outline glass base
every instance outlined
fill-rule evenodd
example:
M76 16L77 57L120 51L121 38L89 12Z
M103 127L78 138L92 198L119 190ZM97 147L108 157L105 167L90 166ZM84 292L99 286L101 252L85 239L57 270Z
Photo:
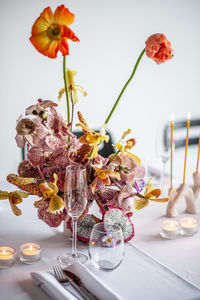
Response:
M88 259L89 258L85 255L81 253L77 253L76 256L72 255L72 253L69 253L62 255L58 257L58 262L66 266L68 266L76 262L78 262L82 264L84 264Z
M118 264L115 264L112 262L108 260L100 260L96 261L92 259L91 260L92 264L98 269L100 270L107 271L111 271L118 267L121 263L122 259Z
M165 239L176 239L178 237L179 233L177 232L173 232L167 233L162 231L161 233L160 231L160 235Z

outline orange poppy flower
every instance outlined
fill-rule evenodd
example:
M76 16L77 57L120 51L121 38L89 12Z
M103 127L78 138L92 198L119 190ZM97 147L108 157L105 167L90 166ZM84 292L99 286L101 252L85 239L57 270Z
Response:
M74 14L69 11L64 5L59 5L53 14L50 7L45 8L33 25L30 40L34 47L42 54L51 58L57 58L57 52L61 51L62 55L64 56L69 54L69 49L67 40L69 39L73 41L80 41L73 32L68 26L73 23L74 19Z
M171 44L168 40L164 34L160 33L156 34L154 34L149 37L145 42L146 46L145 48L146 54L149 58L151 58L158 64L165 62L170 59L173 58L173 52Z

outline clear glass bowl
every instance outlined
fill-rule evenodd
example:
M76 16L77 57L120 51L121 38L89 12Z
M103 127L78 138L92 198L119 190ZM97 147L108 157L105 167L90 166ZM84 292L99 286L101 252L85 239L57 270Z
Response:
M112 270L118 267L122 261L124 256L124 239L122 231L120 226L116 224L117 225L109 225L103 222L94 225L92 231L89 244L89 256L93 265L97 268L103 270Z

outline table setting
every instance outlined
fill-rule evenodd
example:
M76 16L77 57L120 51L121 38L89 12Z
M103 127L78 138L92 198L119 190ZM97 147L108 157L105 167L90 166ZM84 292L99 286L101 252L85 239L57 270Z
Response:
M48 6L42 11L33 24L29 40L36 51L49 59L56 60L58 55L62 55L63 86L58 92L58 99L54 101L40 98L25 109L20 116L16 116L16 144L23 152L23 159L19 162L17 172L6 174L5 179L0 184L0 299L48 299L95 300L164 299L191 300L200 299L200 272L199 265L200 233L199 229L200 215L200 175L199 171L200 137L191 156L197 166L193 171L187 167L191 154L188 150L191 113L186 116L184 155L178 155L183 168L183 180L174 176L174 169L178 167L175 157L174 125L176 121L173 113L170 118L169 142L162 148L160 131L156 141L156 153L161 163L161 171L153 165L148 167L134 151L137 142L131 128L122 128L122 132L118 134L118 141L112 144L114 151L105 157L99 154L100 147L109 142L108 124L131 81L135 78L135 73L142 59L146 57L159 66L174 59L172 45L164 33L156 33L147 37L144 48L138 57L131 73L98 131L89 126L84 115L77 109L79 94L86 98L87 94L84 88L75 82L76 71L68 68L70 57L70 47L73 42L78 45L79 39L70 27L75 20L75 15L62 3L54 11ZM59 101L66 101L66 116L58 111ZM165 166L168 160L170 164L169 173L165 173ZM82 133L79 139L75 133L75 127ZM76 113L79 123L74 123ZM188 182L189 171L191 180Z

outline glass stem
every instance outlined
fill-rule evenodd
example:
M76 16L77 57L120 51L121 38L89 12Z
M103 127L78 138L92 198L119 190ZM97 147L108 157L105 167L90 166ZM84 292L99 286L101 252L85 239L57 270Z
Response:
M76 248L77 232L77 220L72 219L74 220L72 220L73 226L73 232L72 247L72 257L77 257Z
M164 179L165 165L165 161L164 163L161 159L161 169L160 184L162 192L163 195L164 192Z

